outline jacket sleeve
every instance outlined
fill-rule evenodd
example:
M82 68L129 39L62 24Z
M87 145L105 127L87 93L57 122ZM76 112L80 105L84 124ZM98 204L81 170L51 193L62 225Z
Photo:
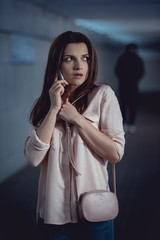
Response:
M120 161L123 156L124 152L124 149L125 141L123 128L122 117L118 101L113 90L109 87L108 86L102 98L101 106L101 110L100 129L101 131L112 138L116 145L117 151L120 157Z
M35 167L39 165L44 159L47 154L48 151L50 147L50 144L47 144L41 141L38 137L35 130L33 129L31 134L26 140L24 146L24 154L26 159L29 163L31 165Z

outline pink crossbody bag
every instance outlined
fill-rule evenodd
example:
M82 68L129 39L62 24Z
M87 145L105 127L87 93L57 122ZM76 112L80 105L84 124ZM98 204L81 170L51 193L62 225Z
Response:
M81 195L78 201L78 210L80 219L84 221L95 222L99 222L104 221L111 220L117 217L119 211L119 207L117 198L116 193L116 185L115 168L115 164L112 165L113 180L113 184L114 192L104 190L100 190L90 191L85 193Z

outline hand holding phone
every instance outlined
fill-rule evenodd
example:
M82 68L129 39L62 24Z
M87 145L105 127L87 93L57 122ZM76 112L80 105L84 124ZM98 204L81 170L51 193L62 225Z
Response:
M61 71L59 71L58 76L58 80L64 80L64 77ZM67 86L65 85L67 84L62 84L63 87Z

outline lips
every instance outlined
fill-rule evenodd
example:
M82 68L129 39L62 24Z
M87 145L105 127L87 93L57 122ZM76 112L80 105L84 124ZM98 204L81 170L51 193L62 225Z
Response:
M82 77L84 75L81 73L74 73L76 74L72 74L77 77Z

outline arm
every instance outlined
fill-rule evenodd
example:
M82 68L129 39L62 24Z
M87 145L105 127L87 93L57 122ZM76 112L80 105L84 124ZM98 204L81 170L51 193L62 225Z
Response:
M122 156L123 154L123 148L124 142L121 116L119 108L118 103L115 99L111 97L111 101L110 98L103 102L102 107L102 109L104 109L101 114L101 125L100 130L96 128L87 120L81 115L78 113L74 106L73 106L67 101L63 106L60 112L60 117L64 120L73 124L77 127L79 133L83 139L93 151L94 151L100 156L104 159L106 159L113 163L118 162ZM114 129L116 125L116 130L111 132L107 128L109 127ZM109 110L108 108L109 105Z
M79 115L74 121L74 125L76 126L79 133L83 139L89 146L89 147L101 157L104 159L108 159L110 162L115 163L119 161L120 160L119 157L116 147L115 142L108 136L96 128L88 121L81 115Z
M37 132L38 137L44 142L46 143L50 143L53 132L55 126L56 120L57 115L61 107L62 103L61 95L64 93L64 86L63 88L62 84L68 84L66 80L59 80L55 82L54 83L50 89L49 91L50 99L51 103L49 112L48 113L38 129Z
M24 153L25 157L29 164L35 167L39 165L45 158L47 154L48 150L50 146L50 144L47 144L41 141L38 137L35 130L33 129L31 134L26 140L24 146Z
M60 84L62 83L69 84L64 80L55 81L49 91L51 104L48 112L46 116L37 130L33 130L31 136L26 139L25 144L24 153L26 158L30 164L36 167L37 166L43 161L48 151L53 133L55 125L57 114L58 113L62 103L61 95L62 95L64 91L64 87Z

